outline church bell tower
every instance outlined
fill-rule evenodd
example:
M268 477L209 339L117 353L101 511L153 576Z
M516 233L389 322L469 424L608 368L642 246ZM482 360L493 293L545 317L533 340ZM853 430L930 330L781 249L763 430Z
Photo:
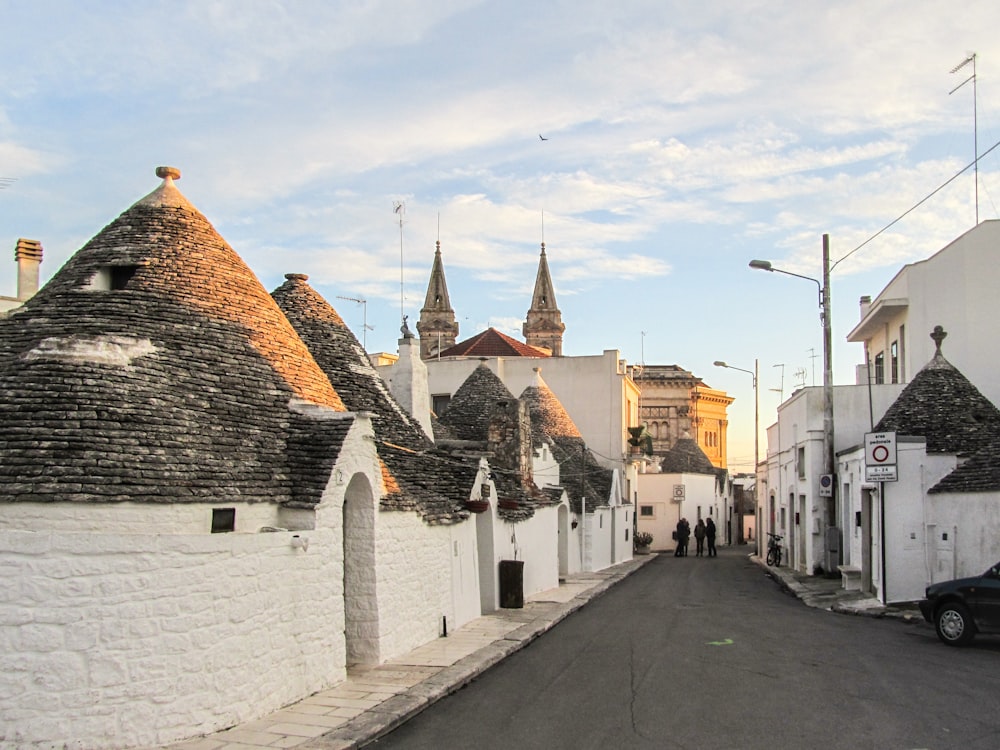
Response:
M443 350L452 346L456 343L459 330L459 326L449 298L441 253L440 240L436 244L436 249L429 282L424 305L420 312L420 318L416 325L420 340L420 357L425 360L434 358Z
M554 289L548 267L544 242L542 242L540 258L532 300L522 331L528 345L549 349L553 356L562 356L562 341L565 325L561 319L561 313L556 304Z

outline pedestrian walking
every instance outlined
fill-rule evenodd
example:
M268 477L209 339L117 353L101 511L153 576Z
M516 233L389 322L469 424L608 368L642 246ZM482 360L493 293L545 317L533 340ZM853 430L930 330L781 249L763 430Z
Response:
M675 557L679 557L683 555L684 551L683 547L684 543L684 519L682 518L678 520L674 533L674 539L676 543L675 548Z
M696 556L703 556L704 552L704 542L706 535L706 527L703 519L698 519L697 523L694 530L694 534L696 542Z
M716 535L716 527L712 518L709 518L706 523L706 535L708 556L713 557L717 557L717 552L715 543Z

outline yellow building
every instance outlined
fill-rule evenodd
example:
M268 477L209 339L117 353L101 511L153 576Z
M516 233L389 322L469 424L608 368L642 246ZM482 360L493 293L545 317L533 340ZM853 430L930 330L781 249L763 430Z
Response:
M632 377L640 389L639 420L645 424L653 439L653 451L655 456L664 456L681 438L692 437L716 468L727 468L727 408L735 400L724 392L705 385L699 377L676 365L646 365L633 368Z

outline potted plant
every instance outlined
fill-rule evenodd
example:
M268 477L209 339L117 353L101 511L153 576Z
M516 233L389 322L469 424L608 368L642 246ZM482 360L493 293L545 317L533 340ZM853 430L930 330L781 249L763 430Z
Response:
M653 536L648 532L637 532L634 537L634 552L637 554L648 554L650 550L650 546L653 540Z

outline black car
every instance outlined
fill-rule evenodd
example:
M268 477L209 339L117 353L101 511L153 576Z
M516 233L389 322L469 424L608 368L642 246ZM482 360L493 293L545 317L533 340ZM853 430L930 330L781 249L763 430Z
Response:
M958 646L968 645L976 633L1000 633L1000 562L979 576L958 579L932 584L926 588L924 599L918 603L924 618L935 626L938 637L947 645Z

